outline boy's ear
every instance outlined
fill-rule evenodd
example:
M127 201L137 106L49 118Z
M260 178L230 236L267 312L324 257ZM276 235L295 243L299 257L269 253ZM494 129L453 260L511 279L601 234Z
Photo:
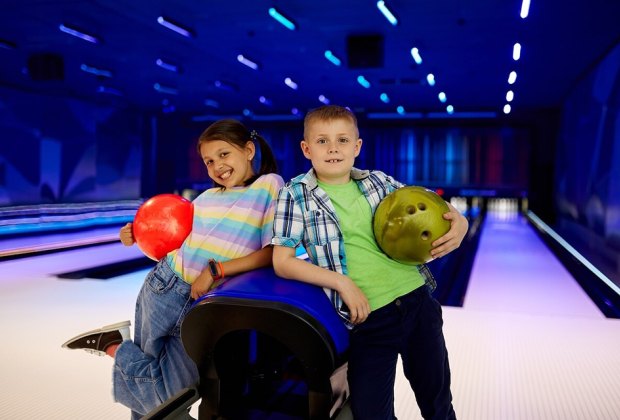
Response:
M309 147L306 141L301 139L300 146L304 155L307 159L310 159L311 157L309 151Z
M356 157L360 154L363 141L360 137L356 142L354 156Z

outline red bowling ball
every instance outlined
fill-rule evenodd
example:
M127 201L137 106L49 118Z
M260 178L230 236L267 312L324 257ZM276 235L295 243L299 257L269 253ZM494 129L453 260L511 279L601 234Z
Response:
M143 203L139 208L134 219L132 228L134 237L138 246L143 253L150 258L157 261L166 256L169 252L179 248L192 229L193 213L193 206L191 202L180 196L173 194L161 194L153 197Z

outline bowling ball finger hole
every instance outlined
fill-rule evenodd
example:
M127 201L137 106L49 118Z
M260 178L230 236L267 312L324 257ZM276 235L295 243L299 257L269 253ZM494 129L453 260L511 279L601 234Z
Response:
M422 203L418 203L418 205L417 206L420 211L423 211L427 209L426 204Z
M428 231L423 231L421 234L421 239L426 241L426 240L430 239L431 235L432 234Z
M414 214L416 211L415 207L413 206L408 206L406 210L408 214Z

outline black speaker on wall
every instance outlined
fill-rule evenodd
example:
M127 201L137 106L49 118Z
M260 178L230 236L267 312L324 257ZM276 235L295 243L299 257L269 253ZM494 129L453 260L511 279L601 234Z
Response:
M39 81L47 81L64 80L64 60L61 55L52 53L37 53L31 55L28 59L27 64L28 72L32 80Z
M349 35L347 38L347 51L348 67L354 69L375 68L379 68L383 67L384 59L384 39L382 35L376 34L368 35Z

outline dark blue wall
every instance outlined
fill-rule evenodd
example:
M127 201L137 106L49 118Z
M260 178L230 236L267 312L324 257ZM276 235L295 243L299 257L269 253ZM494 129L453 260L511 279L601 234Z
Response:
M142 118L138 112L99 105L75 99L39 95L0 88L0 206L48 203L68 203L136 198L140 196L140 182L142 163Z

